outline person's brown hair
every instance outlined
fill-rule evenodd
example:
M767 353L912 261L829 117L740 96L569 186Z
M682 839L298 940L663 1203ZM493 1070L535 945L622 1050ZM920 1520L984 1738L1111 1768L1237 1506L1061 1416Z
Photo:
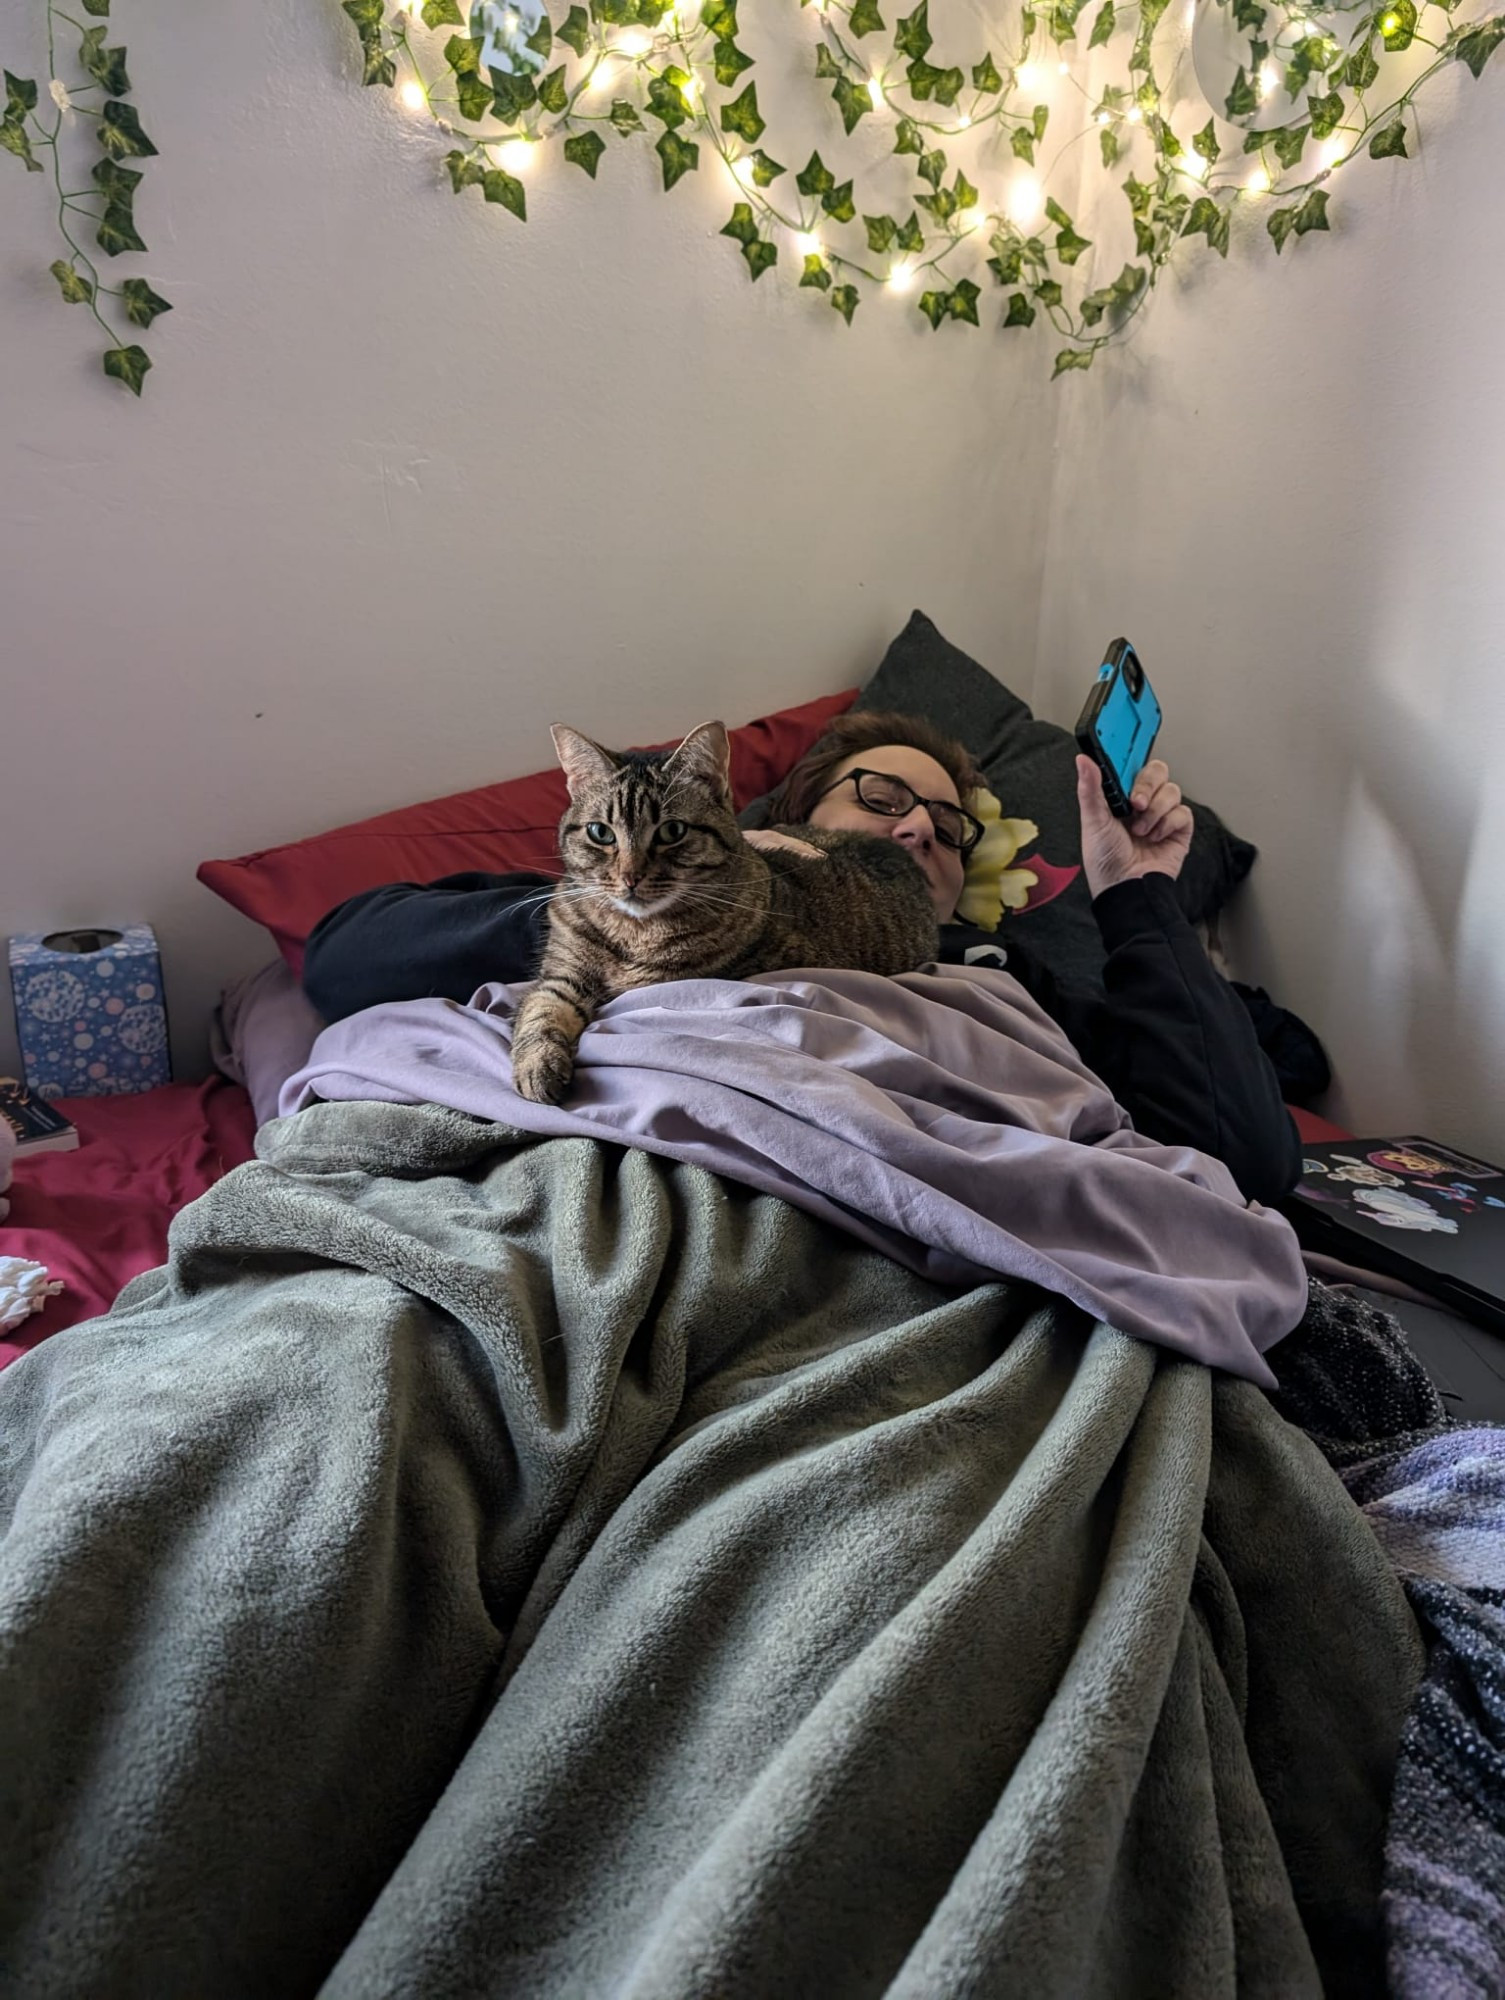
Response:
M853 756L890 744L913 748L932 758L950 777L964 805L970 793L987 782L966 748L920 717L891 711L852 711L837 718L798 761L769 800L768 825L793 825L805 822L839 766Z

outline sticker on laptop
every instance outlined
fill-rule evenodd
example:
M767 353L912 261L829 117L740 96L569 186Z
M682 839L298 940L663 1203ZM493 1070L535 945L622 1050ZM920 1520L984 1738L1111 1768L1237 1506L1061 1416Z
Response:
M1460 1175L1471 1180L1496 1180L1502 1177L1501 1169L1429 1141L1408 1141L1368 1153L1367 1158L1372 1165L1387 1172L1422 1177Z

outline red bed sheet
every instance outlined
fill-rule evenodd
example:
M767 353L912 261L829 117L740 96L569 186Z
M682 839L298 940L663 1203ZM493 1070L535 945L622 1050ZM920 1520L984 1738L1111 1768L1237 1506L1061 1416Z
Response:
M0 1369L52 1333L105 1311L128 1280L166 1261L167 1228L173 1216L231 1169L253 1157L254 1118L246 1090L218 1075L199 1084L174 1084L127 1096L60 1100L59 1106L80 1131L78 1149L23 1158L15 1165L9 1220L0 1224L0 1253L40 1262L66 1288L22 1325L0 1336Z

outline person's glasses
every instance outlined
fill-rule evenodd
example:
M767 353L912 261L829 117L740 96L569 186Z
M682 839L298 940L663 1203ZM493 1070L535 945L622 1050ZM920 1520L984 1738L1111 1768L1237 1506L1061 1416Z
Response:
M822 798L850 781L854 784L857 801L865 810L885 817L902 818L918 805L927 808L938 842L967 858L975 848L985 832L983 822L951 801L922 798L907 782L892 775L856 767L817 796Z

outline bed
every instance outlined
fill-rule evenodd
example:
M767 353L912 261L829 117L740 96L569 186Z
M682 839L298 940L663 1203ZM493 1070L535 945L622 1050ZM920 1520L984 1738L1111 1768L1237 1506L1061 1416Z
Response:
M1455 1425L1392 1319L1316 1284L1271 1392L1133 1339L1022 1276L948 1284L782 1199L679 1160L581 1135L545 1139L432 1102L324 1101L259 1133L247 1090L226 1079L83 1112L81 1150L22 1167L14 1226L66 1226L85 1179L142 1195L116 1249L132 1280L105 1318L63 1329L7 1375L0 1441L0 1771L9 1860L0 1881L0 1959L21 1992L752 1995L1490 1993L1505 1979L1504 1456L1496 1429ZM104 1253L76 1261L78 1302L100 1303L113 1275Z

